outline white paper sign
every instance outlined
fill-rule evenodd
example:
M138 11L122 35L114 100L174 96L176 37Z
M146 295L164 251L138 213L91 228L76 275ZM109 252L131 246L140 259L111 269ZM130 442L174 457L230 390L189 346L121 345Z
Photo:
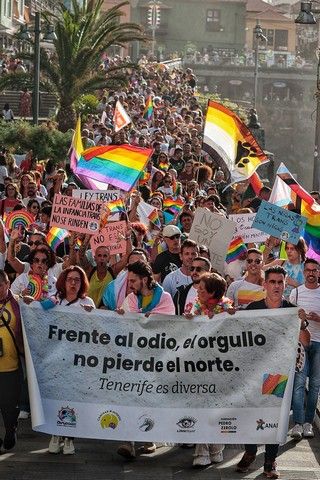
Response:
M239 237L239 236L243 239L244 243L257 243L264 242L268 237L267 233L262 232L258 229L252 228L252 224L255 218L256 213L250 213L246 214L235 214L229 215L229 219L236 223L236 231L233 238Z
M212 267L222 273L224 272L224 264L228 247L235 231L236 226L234 222L226 218L222 215L210 212L208 209L202 208L198 208L195 213L195 214L190 233L189 238L197 242L198 245L206 245L210 251L210 256Z
M121 195L120 190L95 190L77 189L73 189L72 192L72 196L76 198L82 198L80 199L99 201L107 202L116 200L121 197Z

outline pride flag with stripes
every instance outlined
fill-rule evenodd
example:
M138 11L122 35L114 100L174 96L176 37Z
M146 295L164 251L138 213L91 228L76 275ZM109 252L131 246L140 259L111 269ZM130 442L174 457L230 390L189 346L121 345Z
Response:
M68 230L63 229L56 227L51 227L49 231L46 236L46 240L48 244L53 251L57 251L56 250L61 243L63 243L64 239L68 237L69 233Z
M149 158L152 152L152 148L142 148L125 144L123 145L116 145L92 147L82 152L77 164L76 172L84 176L101 182L108 183L121 189L127 191L131 190L140 177L141 173L145 168Z
M234 261L240 257L243 253L247 252L247 248L243 241L241 237L240 237L233 239L229 246L227 252L226 259L226 263L230 263Z
M172 211L173 213L177 213L181 211L184 205L184 201L180 198L168 197L163 200L163 208Z
M153 102L151 97L150 95L147 99L146 104L144 111L143 116L144 119L149 121L150 120L151 120L153 112Z

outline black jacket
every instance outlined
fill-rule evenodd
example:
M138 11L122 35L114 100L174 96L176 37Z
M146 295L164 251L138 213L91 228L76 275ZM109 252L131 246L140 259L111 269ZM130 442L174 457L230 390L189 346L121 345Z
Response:
M175 311L176 315L182 315L184 312L185 305L187 297L189 291L193 285L193 283L192 283L188 285L181 285L181 286L177 288L177 291L173 299L175 307Z

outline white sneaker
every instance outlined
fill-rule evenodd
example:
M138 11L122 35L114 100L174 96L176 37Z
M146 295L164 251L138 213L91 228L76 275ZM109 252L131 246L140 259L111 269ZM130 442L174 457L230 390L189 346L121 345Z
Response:
M303 428L301 424L296 424L292 429L291 433L291 437L295 439L295 440L299 440L302 439L303 432Z
M219 463L223 462L223 452L217 452L219 453L211 454L210 453L210 458L212 463Z
M194 458L193 463L193 467L197 468L199 467L203 467L211 465L211 459L209 455L195 455Z
M63 454L66 455L71 455L75 453L75 449L74 444L72 439L65 437L67 438L64 438Z
M22 410L21 410L19 414L18 419L28 419L30 416L30 412Z
M61 452L62 446L60 441L60 437L58 436L53 435L51 438L48 449L49 453L56 454Z
M314 437L314 433L312 425L309 423L304 423L303 428L303 436L306 438L312 438Z

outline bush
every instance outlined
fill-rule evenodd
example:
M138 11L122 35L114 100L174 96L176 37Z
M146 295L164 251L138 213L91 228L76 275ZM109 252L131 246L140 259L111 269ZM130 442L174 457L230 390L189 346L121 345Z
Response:
M56 163L62 160L65 160L72 141L72 131L63 133L55 129L49 129L46 125L34 126L25 121L9 122L0 121L0 145L5 147L14 153L25 153L32 149L39 160L42 160L50 158Z
M77 113L77 115L81 114L81 116L86 116L89 114L96 114L97 112L97 107L99 103L99 101L95 95L89 94L84 94L86 95L82 95L76 100L75 104L75 108Z

